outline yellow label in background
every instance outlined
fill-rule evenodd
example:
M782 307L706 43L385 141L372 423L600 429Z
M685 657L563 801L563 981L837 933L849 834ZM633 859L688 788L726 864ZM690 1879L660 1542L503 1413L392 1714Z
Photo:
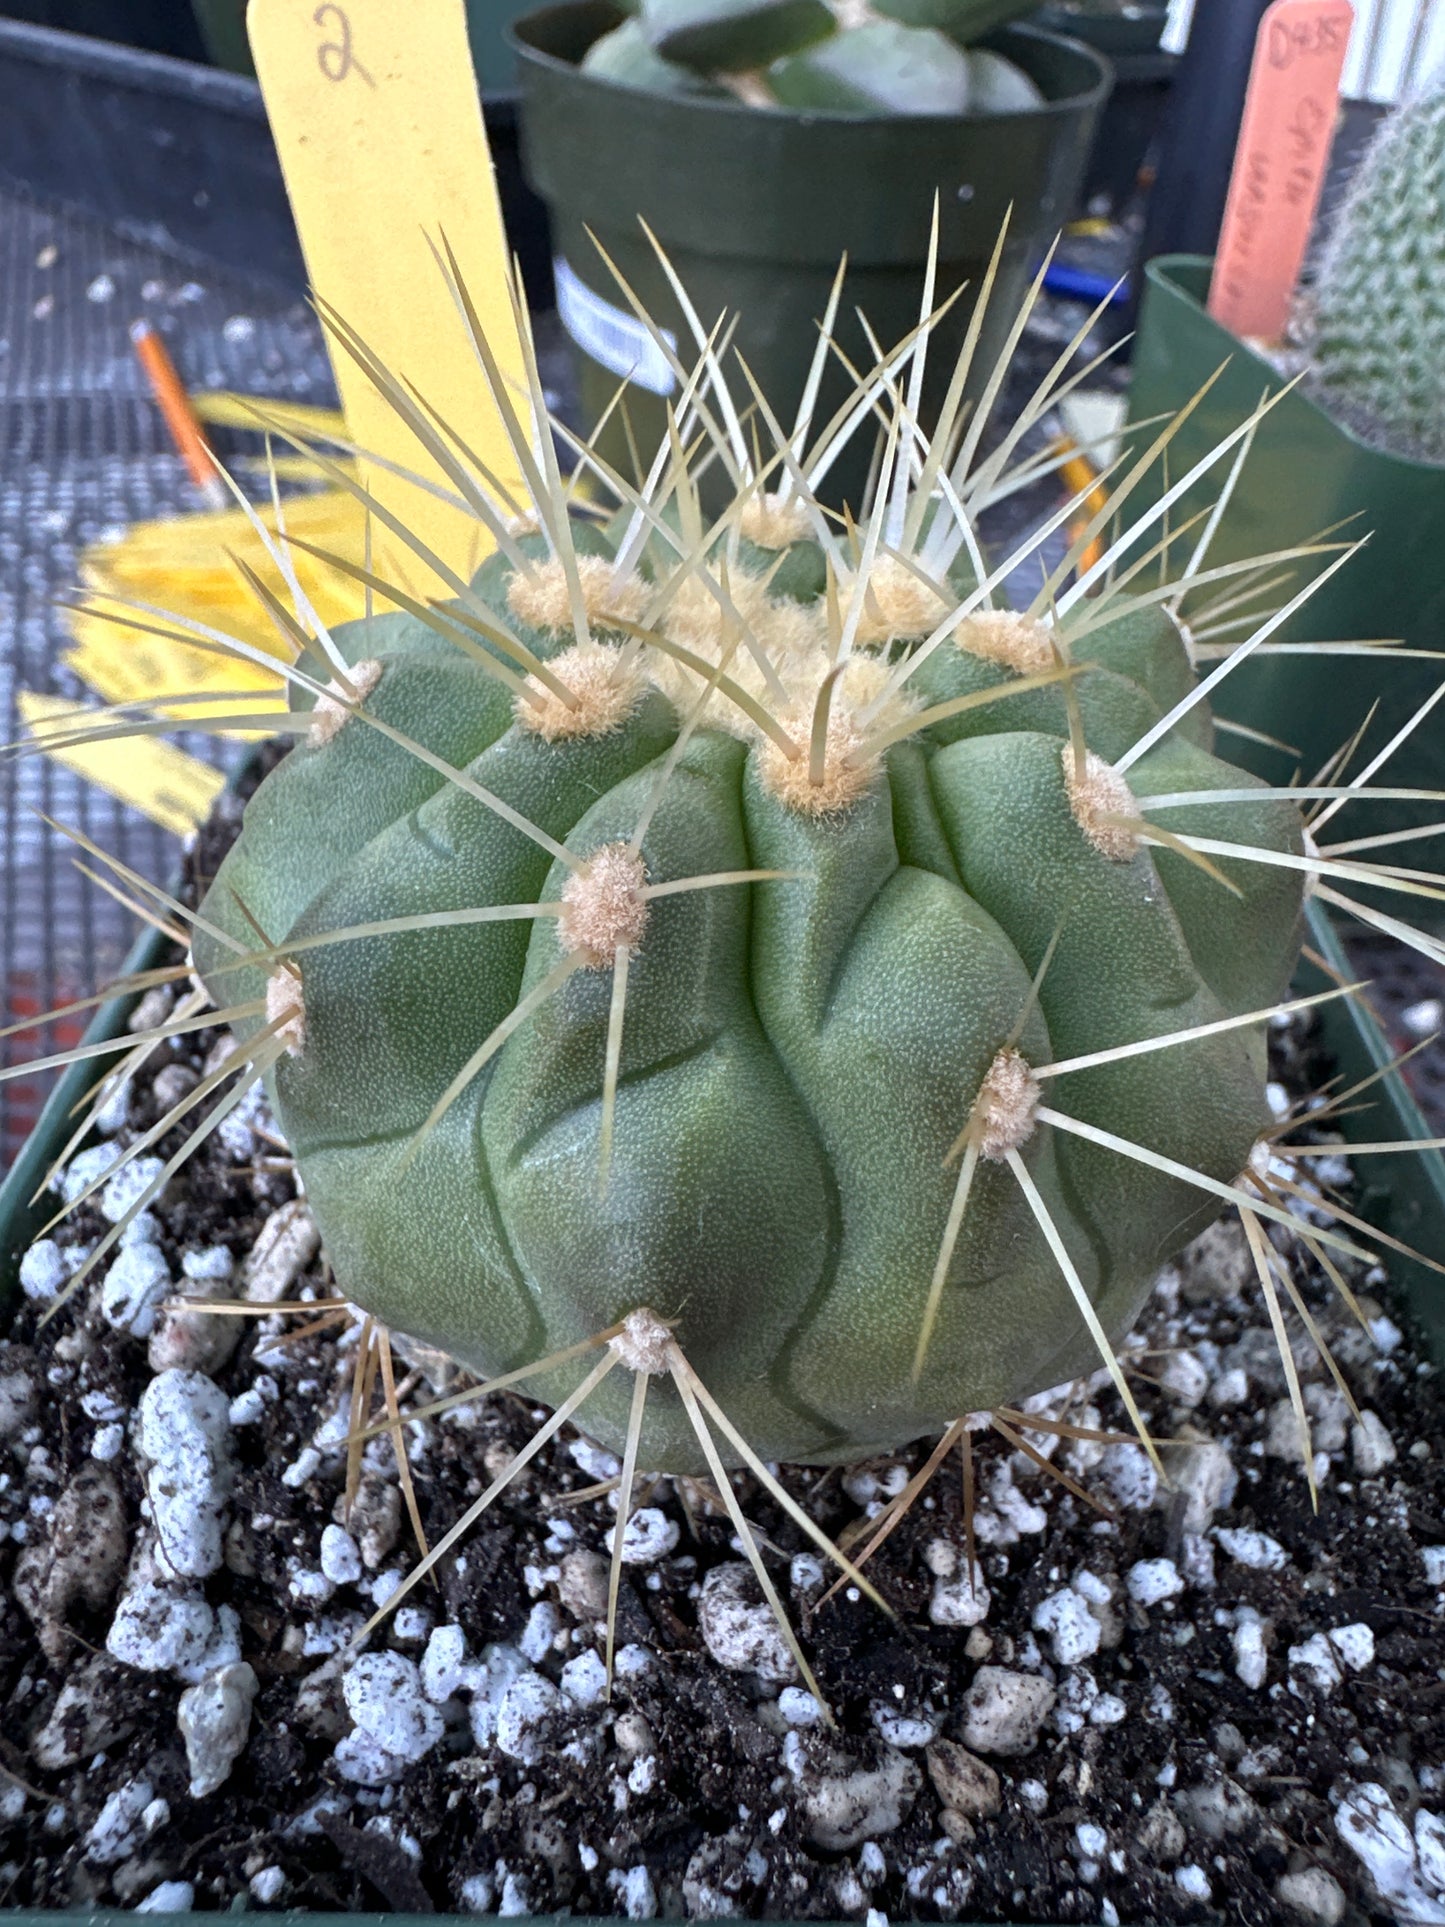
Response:
M163 741L147 736L46 749L52 758L176 835L185 835L205 820L226 780L222 772ZM106 725L87 705L23 689L16 694L20 717L43 747L48 735L64 735L91 718L100 729Z
M130 625L136 620L166 627L166 617L140 615L129 605L142 604L211 628L286 662L293 654L234 559L245 559L288 610L293 602L287 582L242 509L135 524L115 543L90 547L80 559L84 587L105 601L70 612L69 625L75 644L64 661L108 702L147 701L158 711L188 722L228 714L286 710L285 683L279 672L168 636L153 635ZM365 556L365 510L350 494L333 489L288 498L282 506L285 530L325 551L361 566ZM291 564L308 601L329 629L365 614L366 590L343 573L298 547L291 552ZM276 511L267 503L257 513L267 529L277 529ZM213 704L175 703L214 690L219 698Z
M446 237L504 378L524 385L524 362L506 283L508 252L468 43L463 0L250 0L247 18L252 50L312 284L396 377L413 383L499 479L524 501L519 472L463 324L429 244ZM362 464L373 495L459 574L469 575L492 545L473 517L372 463ZM436 480L443 478L423 447L345 351L332 343L332 358L351 439L361 448ZM434 594L439 584L405 545L378 526L374 542L380 573Z

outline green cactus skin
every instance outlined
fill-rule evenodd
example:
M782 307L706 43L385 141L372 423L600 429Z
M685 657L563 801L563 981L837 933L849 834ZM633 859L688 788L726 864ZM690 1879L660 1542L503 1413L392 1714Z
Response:
M1029 10L1018 0L889 0L875 6L863 0L689 0L641 0L632 18L594 43L582 60L583 69L600 79L671 94L728 95L754 108L861 115L930 115L997 114L1033 111L1043 104L1043 95L1022 69L991 50L963 51L968 42Z
M1398 109L1382 123L1358 167L1347 198L1336 219L1314 283L1310 333L1318 396L1342 422L1391 452L1427 462L1445 462L1445 87L1439 87Z
M766 868L791 876L655 898L631 963L609 1183L599 1196L599 1128L612 969L579 968L515 1030L407 1164L419 1126L475 1049L565 955L556 916L382 935L304 951L304 1039L268 1080L341 1289L359 1306L488 1376L535 1362L646 1305L672 1321L681 1350L763 1459L856 1459L1096 1368L1098 1354L1012 1170L982 1156L921 1377L911 1377L923 1310L958 1176L943 1160L1009 1039L1033 1067L1267 1007L1282 993L1298 949L1299 872L1232 860L1221 864L1239 897L1167 848L1106 854L1076 816L1065 774L1069 711L1057 683L944 719L893 745L852 796L810 815L779 791L764 741L709 712L686 746L641 845L649 882ZM276 943L412 913L563 900L570 874L546 850L354 715L328 741L298 746L260 787L202 913L250 950L259 925ZM650 682L615 727L553 742L516 720L512 693L415 619L387 613L337 632L373 715L480 783L582 859L631 835L680 724L671 699ZM1047 1103L1227 1183L1243 1169L1266 1117L1262 1033L1244 1027L1068 1075L1044 1086ZM1020 1152L1108 1332L1127 1330L1158 1267L1218 1213L1216 1200L1158 1171L1042 1122L1019 1136ZM1150 605L1103 623L1078 642L1080 712L1091 751L1114 760L1193 685L1187 650L1170 615ZM1210 751L1208 712L1200 705L1129 769L1135 797L1254 786ZM1290 803L1262 793L1258 804L1180 807L1167 826L1298 854L1302 824ZM919 704L1009 685L1018 662L949 640L918 669ZM640 1462L654 1469L703 1469L673 1381L654 1380ZM195 962L219 1004L265 994L266 978L201 928ZM593 1436L621 1447L631 1374L613 1373L582 1415ZM476 584L499 607L512 576L493 556ZM581 1380L575 1364L538 1383L554 1404ZM572 636L533 629L526 640L554 660ZM781 622L809 621L807 607L771 602ZM1054 942L1036 1002L1029 987Z
M665 93L719 96L724 91L691 69L665 59L653 49L638 21L629 20L591 45L582 62L583 70L603 79Z
M731 72L764 67L772 60L797 51L834 32L834 16L824 0L643 0L640 17L651 46L666 60L706 72Z
M889 20L843 31L804 52L775 62L767 71L768 86L780 104L796 110L872 114L964 114L969 109L970 71L967 55L942 34L931 29L902 26Z

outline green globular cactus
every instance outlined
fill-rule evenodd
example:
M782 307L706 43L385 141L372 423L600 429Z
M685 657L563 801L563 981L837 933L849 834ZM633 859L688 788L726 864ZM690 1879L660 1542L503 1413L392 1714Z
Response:
M200 913L194 961L219 1006L265 1009L237 1026L246 1047L270 1027L270 1091L342 1292L370 1314L490 1377L553 1360L534 1388L556 1406L586 1385L608 1333L639 1377L655 1371L637 1462L653 1470L706 1471L679 1355L761 1459L852 1460L1091 1371L1135 1316L1158 1268L1210 1221L1250 1158L1267 1117L1261 1016L1284 992L1298 948L1303 830L1296 805L1215 756L1185 633L1154 591L1046 599L1033 615L995 607L978 578L978 543L937 483L955 421L905 481L882 471L856 540L832 527L798 473L771 494L718 426L740 494L710 528L685 471L601 530L545 498L532 525L494 521L501 546L453 603L380 614L337 631L331 685L298 670L305 736L260 788ZM579 1423L620 1450L635 1410L624 1371L591 1389Z
M1308 331L1319 398L1348 426L1392 452L1430 462L1445 462L1445 161L1445 87L1438 87L1394 111L1381 125L1361 161L1327 241L1313 286Z

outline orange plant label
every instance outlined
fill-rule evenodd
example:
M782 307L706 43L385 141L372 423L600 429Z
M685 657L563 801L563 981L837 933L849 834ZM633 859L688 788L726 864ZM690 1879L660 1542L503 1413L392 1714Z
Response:
M1284 332L1322 186L1336 122L1340 80L1355 13L1349 0L1273 0L1261 22L1208 301L1208 313L1238 336L1274 341Z

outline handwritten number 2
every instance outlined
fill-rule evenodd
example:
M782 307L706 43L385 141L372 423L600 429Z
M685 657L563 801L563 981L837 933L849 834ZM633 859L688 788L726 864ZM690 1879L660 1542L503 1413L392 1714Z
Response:
M323 41L317 51L318 63L324 75L333 82L342 82L353 70L371 87L376 87L373 77L356 57L353 48L350 20L344 9L333 0L325 0L314 12L313 21L319 27L334 32L335 37Z

